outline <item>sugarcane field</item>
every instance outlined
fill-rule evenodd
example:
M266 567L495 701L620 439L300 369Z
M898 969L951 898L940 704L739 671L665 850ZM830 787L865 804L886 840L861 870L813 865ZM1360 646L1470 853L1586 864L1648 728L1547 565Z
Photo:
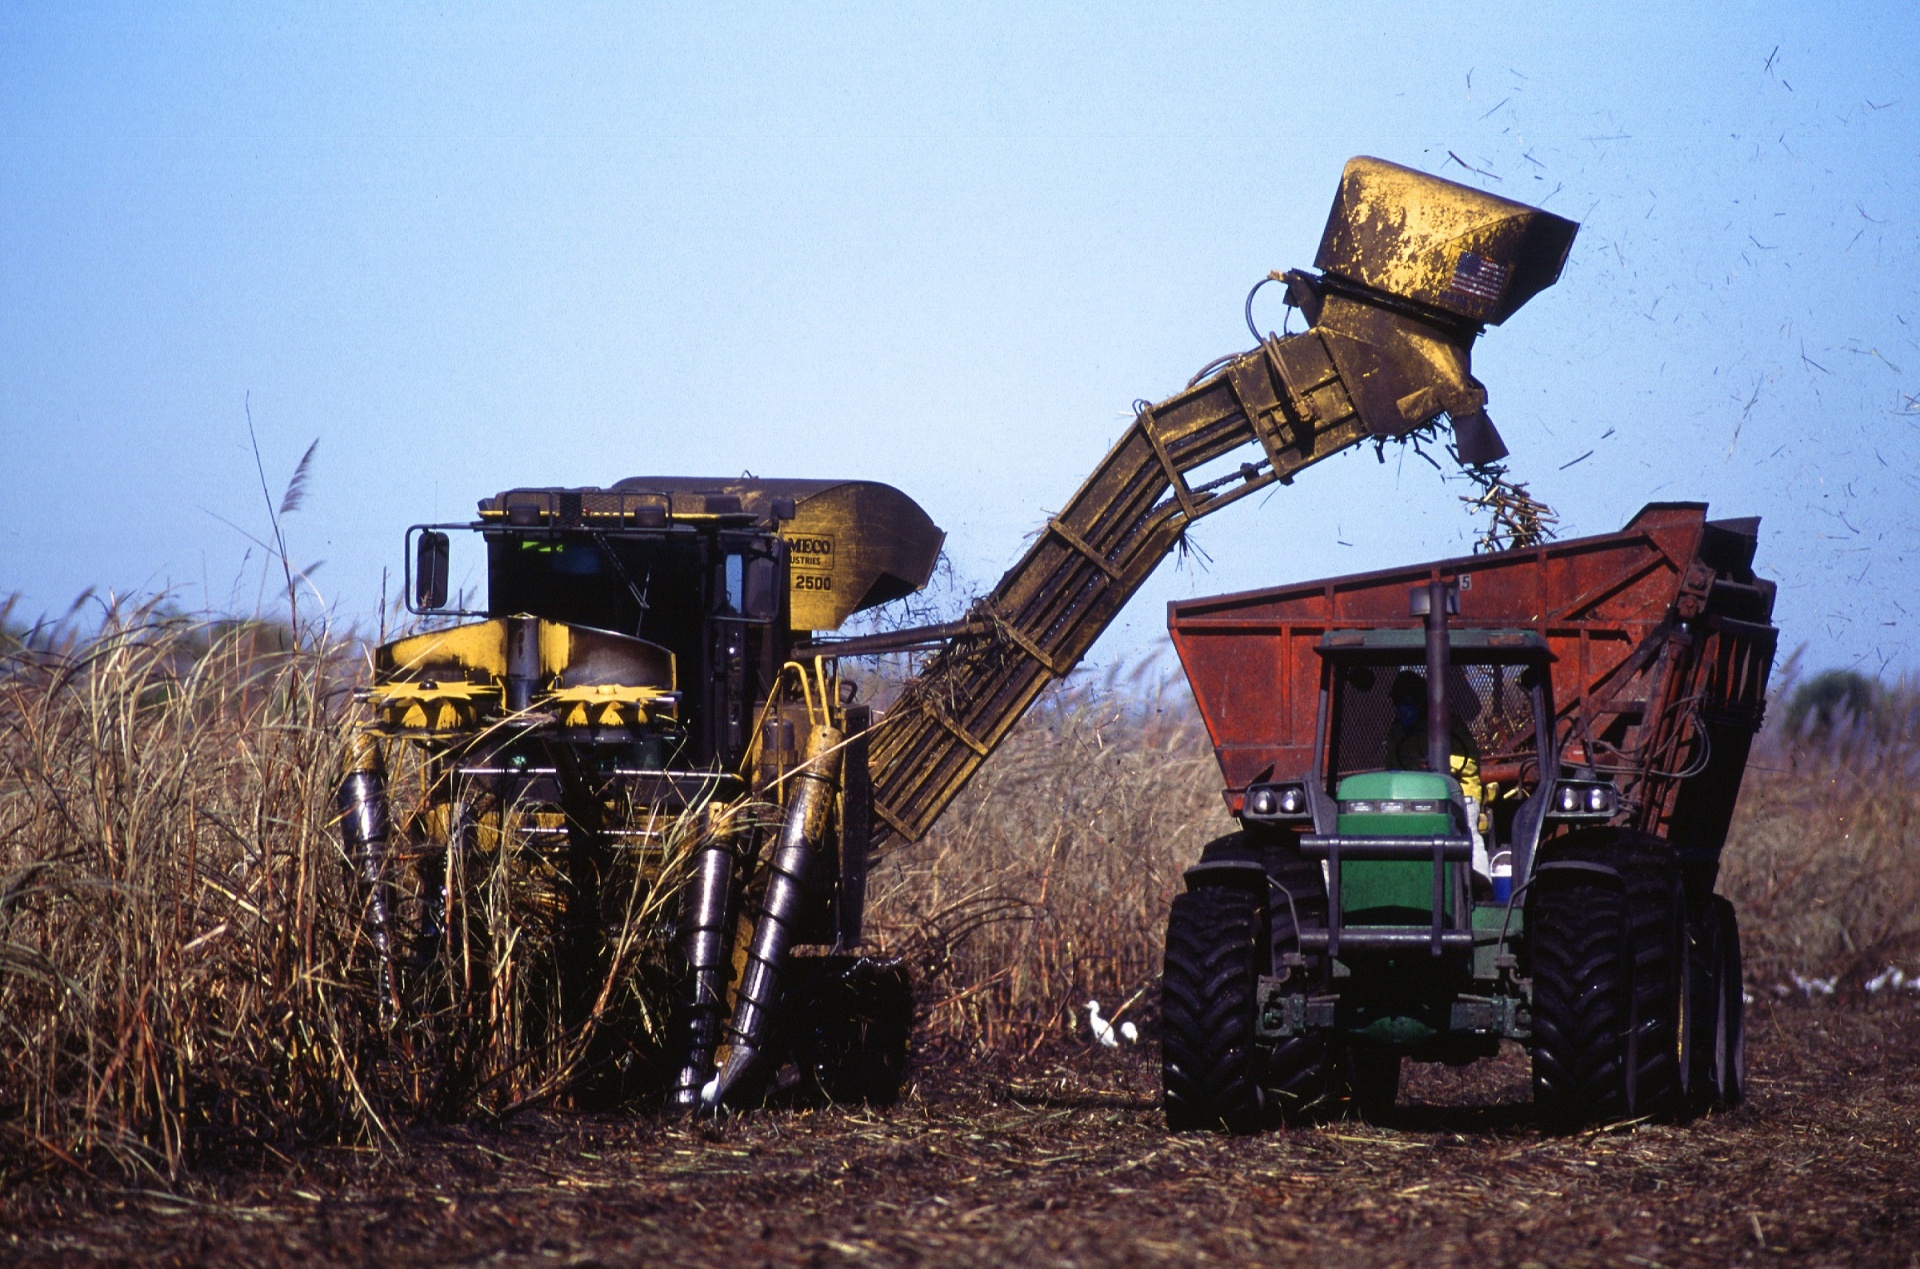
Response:
M11 440L0 542L0 1261L10 1264L1125 1265L1920 1265L1920 383L1920 175L1898 49L1920 26L1911 14L1399 12L1238 5L1203 13L596 11L19 12L2 20L0 426Z

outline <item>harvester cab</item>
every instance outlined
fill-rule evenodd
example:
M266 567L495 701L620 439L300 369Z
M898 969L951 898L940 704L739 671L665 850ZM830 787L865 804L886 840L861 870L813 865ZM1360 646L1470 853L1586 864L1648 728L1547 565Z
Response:
M1654 504L1618 534L1172 605L1169 626L1228 779L1227 802L1244 829L1206 847L1168 921L1163 1010L1167 1112L1173 1126L1248 1129L1349 1098L1366 1115L1392 1107L1402 1058L1462 1064L1493 1054L1504 1039L1532 1048L1537 1112L1552 1127L1647 1115L1674 1117L1739 1101L1743 1073L1738 925L1713 883L1773 657L1772 585L1752 573L1757 520L1707 522L1701 504Z
M482 619L385 645L375 662L386 693L397 683L435 681L450 660L483 691L475 700L520 713L537 697L562 727L561 738L609 748L607 757L734 779L754 739L754 715L792 659L794 647L819 632L836 630L856 613L915 592L930 576L944 536L905 494L875 482L754 479L629 478L607 489L514 489L481 501L476 523L410 528L409 608L417 615ZM449 533L476 533L486 549L486 603L479 611L448 606ZM611 752L627 742L644 747L630 756ZM481 715L454 711L469 725Z

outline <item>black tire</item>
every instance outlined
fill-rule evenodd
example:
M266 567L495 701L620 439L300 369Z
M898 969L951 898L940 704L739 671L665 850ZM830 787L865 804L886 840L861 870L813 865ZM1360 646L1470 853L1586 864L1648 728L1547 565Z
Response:
M1686 1101L1689 1115L1711 1110L1716 1102L1715 1086L1717 1082L1720 1016L1723 1011L1723 993L1719 922L1710 897L1689 916L1685 1027L1691 1040L1686 1075Z
M1347 1052L1346 1073L1353 1108L1364 1121L1371 1123L1381 1123L1391 1118L1397 1104L1402 1062L1400 1055L1361 1043L1350 1043Z
M801 1098L843 1104L891 1105L898 1098L908 1070L914 1009L911 981L904 962L896 958L834 956L791 960L795 981L782 998L782 1030L789 1038L793 1060L802 1082Z
M1737 918L1729 900L1714 894L1696 921L1690 948L1689 999L1693 1037L1688 1100L1695 1111L1731 1109L1742 1102L1745 1081L1744 988Z
M1203 849L1200 862L1244 861L1258 864L1267 875L1267 973L1289 973L1289 983L1299 982L1307 991L1327 989L1329 961L1322 952L1305 956L1306 965L1286 971L1286 958L1300 950L1299 932L1327 929L1328 899L1323 865L1302 856L1292 833L1241 831L1218 838ZM1330 1103L1339 1083L1337 1046L1322 1032L1279 1039L1261 1055L1264 1069L1261 1079L1269 1114L1286 1123L1301 1123Z
M1298 948L1297 930L1326 928L1328 902L1322 864L1302 857L1291 833L1254 833L1242 831L1219 837L1202 849L1201 865L1229 862L1258 865L1267 875L1271 965L1280 965L1284 956ZM1324 978L1325 956L1317 954L1309 960L1308 976Z
M1285 955L1300 950L1300 931L1327 929L1327 876L1316 861L1303 858L1291 837L1267 844L1261 851L1268 872L1273 964L1283 967ZM1284 1123L1302 1123L1331 1100L1338 1078L1338 1046L1322 1031L1309 1031L1308 1035L1291 1035L1276 1042L1267 1056L1267 1101ZM1324 952L1314 952L1306 958L1306 969L1293 971L1305 978L1308 991L1327 985L1330 967Z
M1536 1118L1547 1131L1570 1131L1592 1124L1685 1113L1685 926L1679 876L1671 849L1658 838L1630 832L1603 830L1568 836L1547 852L1533 879L1528 913L1533 980L1533 1087Z
M1224 1128L1231 1133L1252 1133L1262 1126L1265 1102L1261 1082L1263 1064L1255 1039L1256 991L1268 957L1265 904L1254 890L1222 886L1191 891L1175 896L1168 919L1162 993L1163 1104L1168 1127L1176 1132Z

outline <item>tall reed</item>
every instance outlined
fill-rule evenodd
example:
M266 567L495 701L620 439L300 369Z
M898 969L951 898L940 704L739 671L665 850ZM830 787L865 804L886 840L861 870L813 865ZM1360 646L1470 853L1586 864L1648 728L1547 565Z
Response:
M1833 978L1849 987L1893 964L1909 975L1920 976L1920 688L1909 681L1879 689L1872 705L1820 725L1797 728L1809 711L1779 708L1753 751L1723 861L1719 889L1733 900L1740 915L1748 982L1769 988L1791 981L1792 976ZM1776 701L1797 702L1791 673L1775 690Z
M649 857L612 852L603 863L585 1020L556 1006L557 907L549 862L513 837L457 859L453 911L466 915L411 974L413 1009L404 1021L384 1015L332 806L359 668L351 641L264 623L185 618L153 603L110 606L96 632L15 642L0 663L0 1170L15 1172L54 1161L173 1173L197 1159L330 1140L387 1143L407 1120L495 1112L565 1093L657 1049L661 989L677 874L705 821L676 816ZM421 785L396 771L396 823L410 823ZM397 879L417 895L425 880L408 872Z
M358 1081L368 1013L339 972L353 929L339 918L337 852L326 839L325 801L343 714L330 706L338 649L298 652L272 626L191 622L149 605L111 607L98 634L10 659L0 698L0 1088L8 1152L81 1159L98 1153L172 1172L210 1141L237 1136L269 1142L295 1134L367 1136L381 1131L382 1116Z
M1224 812L1217 766L1183 684L1152 682L1138 666L1130 675L1062 684L1045 697L921 843L896 850L874 871L871 923L882 938L908 954L925 977L926 1021L932 1040L965 1048L1025 1048L1085 1024L1084 1001L1098 998L1110 1015L1125 1003L1132 1018L1152 1015L1166 911L1185 868L1209 839L1236 827Z

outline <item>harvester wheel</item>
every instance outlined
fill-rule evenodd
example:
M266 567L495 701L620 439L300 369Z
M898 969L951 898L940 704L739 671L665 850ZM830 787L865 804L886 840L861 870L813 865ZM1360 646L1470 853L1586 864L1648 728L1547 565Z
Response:
M1685 934L1680 881L1670 846L1656 837L1624 831L1602 830L1563 838L1536 869L1530 907L1534 999L1533 1086L1536 1117L1548 1131L1570 1131L1589 1124L1683 1113Z
M1169 916L1164 966L1162 1007L1163 1081L1167 1124L1174 1132L1224 1128L1233 1133L1257 1132L1263 1121L1262 1063L1255 1041L1256 991L1268 958L1265 904L1251 889L1225 886L1200 888L1175 896Z
M1714 894L1700 916L1690 945L1689 1000L1693 1038L1689 1096L1694 1110L1732 1109L1742 1101L1745 1073L1743 972L1736 915L1729 900Z
M794 984L782 1000L782 1028L791 1038L792 1057L804 1086L802 1094L841 1104L891 1105L899 1095L907 1071L914 1011L911 981L904 962L896 958L836 955L793 959Z

